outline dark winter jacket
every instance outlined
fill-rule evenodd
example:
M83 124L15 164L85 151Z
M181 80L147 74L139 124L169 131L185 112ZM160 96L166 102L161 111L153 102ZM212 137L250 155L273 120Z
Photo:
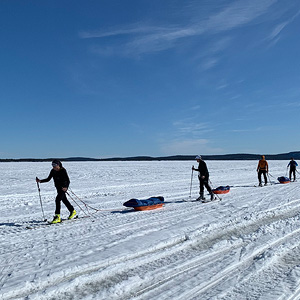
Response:
M199 172L199 174L201 177L204 176L208 178L209 176L209 174L206 163L202 160L200 160L199 164L198 169L194 169Z
M70 182L66 169L62 167L59 171L52 169L48 177L49 178L44 179L40 181L41 183L46 182L48 182L53 178L55 186L58 189L64 188L68 188L70 183Z
M291 160L288 165L289 168L289 165L291 170L295 170L296 168L296 166L298 166L297 162L293 160Z

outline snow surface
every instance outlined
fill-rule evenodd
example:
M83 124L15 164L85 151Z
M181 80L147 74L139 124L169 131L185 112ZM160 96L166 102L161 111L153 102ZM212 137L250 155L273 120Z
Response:
M0 230L0 299L136 299L173 299L235 299L240 300L247 299L285 300L300 299L300 187L298 182L283 184L276 183L276 177L286 175L287 161L269 161L272 184L265 187L257 187L256 161L207 161L213 186L231 185L230 193L222 196L222 200L209 203L185 202L198 197L199 187L197 175L194 171L192 196L190 200L191 168L195 161L162 161L158 162L69 162L64 164L71 179L71 189L78 197L89 205L102 210L89 217L54 225L44 225L35 177L46 178L51 170L50 163L0 163L0 203L1 207ZM132 198L144 199L152 196L165 196L165 208L149 211L135 211L121 206L124 202ZM56 192L52 182L41 184L41 192L45 215L50 221L54 213ZM68 210L62 205L62 218L68 217ZM86 215L76 206L80 216ZM82 201L74 198L83 209Z

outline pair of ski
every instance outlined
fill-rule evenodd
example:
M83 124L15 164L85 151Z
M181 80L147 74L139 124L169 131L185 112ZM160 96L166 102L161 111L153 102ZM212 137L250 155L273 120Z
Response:
M276 184L278 183L272 182L268 183L267 185L265 184L258 185L260 184L257 185L254 185L254 187L264 187L271 186Z
M217 201L221 201L223 199L219 197L217 197L215 196L213 200L196 200L198 199L193 200L189 199L190 200L183 200L186 202L195 202L204 203L204 204L213 202Z
M32 229L39 228L43 226L52 225L58 225L66 222L75 221L84 217L79 217L77 214L74 218L70 219L61 219L61 222L55 223L51 223L51 222L46 220L42 223L40 223L36 225L26 225L26 229Z
M67 221L74 221L80 218L79 217L77 214L74 218L70 219L61 219L61 222L55 223L51 223L53 222L48 221L46 225L52 225L59 224L63 223Z

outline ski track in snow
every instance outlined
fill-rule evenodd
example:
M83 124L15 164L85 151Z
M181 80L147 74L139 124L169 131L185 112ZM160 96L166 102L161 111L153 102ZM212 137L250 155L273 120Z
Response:
M46 225L43 220L35 177L46 178L51 168L48 163L0 163L1 174L0 201L1 208L0 225L0 299L99 299L122 300L130 299L141 300L234 299L295 300L300 298L300 187L298 181L287 184L276 184L276 177L285 175L287 161L269 161L272 185L257 187L256 161L207 161L213 186L231 185L230 194L220 195L222 200L209 203L190 202L198 197L199 187L196 173L193 178L192 198L189 198L192 161L165 161L161 162L72 162L64 164L70 176L72 191L88 204L102 210L85 219L83 212L75 205L78 214L83 218L54 225ZM124 202L132 198L144 199L152 196L165 196L165 208L150 211L138 212L121 206ZM45 215L49 220L53 216L55 192L52 182L41 184L41 193ZM62 215L65 219L69 213L62 204Z

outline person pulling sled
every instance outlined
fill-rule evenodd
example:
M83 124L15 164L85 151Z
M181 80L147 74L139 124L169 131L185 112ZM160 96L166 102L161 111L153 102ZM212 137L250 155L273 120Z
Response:
M206 163L205 162L200 155L197 155L195 158L199 164L197 170L193 165L192 170L197 171L199 172L198 177L200 185L200 195L196 200L204 202L211 201L212 201L216 198L215 197L209 184L209 174ZM204 185L210 195L210 200L206 200L206 199L204 196Z
M65 205L70 213L68 219L70 219L74 218L76 214L76 210L74 208L68 200L66 196L66 193L68 189L70 182L66 169L63 167L61 161L60 161L56 159L52 161L52 169L50 172L49 176L45 179L40 180L37 176L36 178L36 182L41 183L48 182L53 178L55 186L57 190L57 194L56 199L55 201L56 205L55 215L52 222L50 222L51 224L60 223L61 221L60 213L61 207L61 200Z

